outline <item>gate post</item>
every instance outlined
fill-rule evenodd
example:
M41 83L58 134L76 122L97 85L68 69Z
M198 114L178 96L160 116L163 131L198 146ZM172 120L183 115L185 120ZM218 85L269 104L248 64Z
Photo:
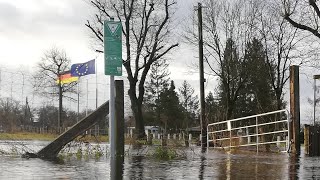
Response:
M300 105L299 84L299 66L293 65L294 66L290 66L290 113L291 117L289 125L289 135L290 139L289 140L291 144L288 145L291 146L291 152L293 153L300 154L300 138L299 134L300 130Z

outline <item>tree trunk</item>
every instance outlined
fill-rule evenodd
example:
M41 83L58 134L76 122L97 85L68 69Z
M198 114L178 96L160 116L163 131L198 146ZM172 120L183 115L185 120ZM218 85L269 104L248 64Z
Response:
M140 139L145 137L146 135L144 129L144 123L142 113L142 101L139 101L136 97L135 90L132 89L130 85L130 88L128 92L131 102L131 108L133 112L133 115L135 119L135 138Z

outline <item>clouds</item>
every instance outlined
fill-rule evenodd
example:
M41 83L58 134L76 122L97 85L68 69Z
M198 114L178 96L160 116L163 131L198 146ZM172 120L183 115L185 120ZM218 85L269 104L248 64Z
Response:
M19 33L15 35L25 34L34 35L46 35L50 32L59 30L60 33L66 30L74 29L82 26L84 27L85 20L89 15L90 12L88 8L87 4L82 1L77 1L73 0L65 1L60 0L52 1L45 0L43 1L28 1L28 4L22 1L14 1L0 2L0 28L3 33L10 35L13 33Z
M88 38L89 36L84 25L86 20L91 12L89 7L84 1L72 0L65 1L63 0L57 0L53 1L49 0L27 0L29 1L19 0L12 1L6 0L2 0L0 3L0 47L3 51L0 55L0 62L3 66L22 64L31 65L39 61L44 51L53 46L65 49L71 59L92 58L92 54Z

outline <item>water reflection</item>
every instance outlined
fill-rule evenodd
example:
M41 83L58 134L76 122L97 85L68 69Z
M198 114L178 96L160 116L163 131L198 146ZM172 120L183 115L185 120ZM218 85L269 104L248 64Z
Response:
M129 162L130 166L128 175L129 177L129 179L143 179L144 175L143 177L143 172L144 168L143 167L143 156L135 156L131 157Z
M290 156L289 154L289 160L288 167L289 165L288 171L289 169L288 175L289 173L289 179L292 180L297 180L299 179L298 175L299 167L300 169L299 159L300 159L298 155L291 154Z
M202 154L200 158L200 162L199 175L199 179L202 180L204 179L204 174L205 170L206 162L205 154Z
M117 156L115 157L111 157L110 160L111 171L110 172L110 179L113 180L122 180L123 178L123 172L124 164L123 166L124 161L124 157L122 156Z
M229 152L210 150L205 153L201 153L201 148L194 147L183 149L188 156L185 158L166 161L158 160L148 156L142 156L132 155L117 159L103 157L99 159L91 158L87 159L67 158L63 161L46 161L39 159L24 159L17 156L8 156L0 155L0 179L30 179L127 179L232 179L314 179L320 179L320 157L294 156L290 154L282 153L262 153L256 154L256 152ZM145 147L141 147L140 152L148 151ZM114 163L114 168L110 165Z
M255 152L243 153L244 152L238 153L234 152L230 153L225 153L221 152L220 157L218 158L213 156L209 154L207 156L211 159L207 159L209 168L206 168L207 171L212 171L212 176L216 177L216 179L277 179L287 179L288 175L287 174L287 165L288 161L287 159L287 155L283 154L256 154ZM214 154L216 156L219 154Z

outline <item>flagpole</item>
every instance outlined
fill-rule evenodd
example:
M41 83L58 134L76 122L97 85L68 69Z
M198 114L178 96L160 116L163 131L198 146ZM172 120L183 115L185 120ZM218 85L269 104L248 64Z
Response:
M86 107L86 117L88 114L88 80L87 78L87 82L86 86L87 90L87 94Z
M96 110L98 106L98 82L97 84L98 80L97 63L97 57L95 60L95 66L96 80Z
M80 77L77 85L77 123L79 120L79 103L80 105L79 101L80 97L79 91L80 83Z

